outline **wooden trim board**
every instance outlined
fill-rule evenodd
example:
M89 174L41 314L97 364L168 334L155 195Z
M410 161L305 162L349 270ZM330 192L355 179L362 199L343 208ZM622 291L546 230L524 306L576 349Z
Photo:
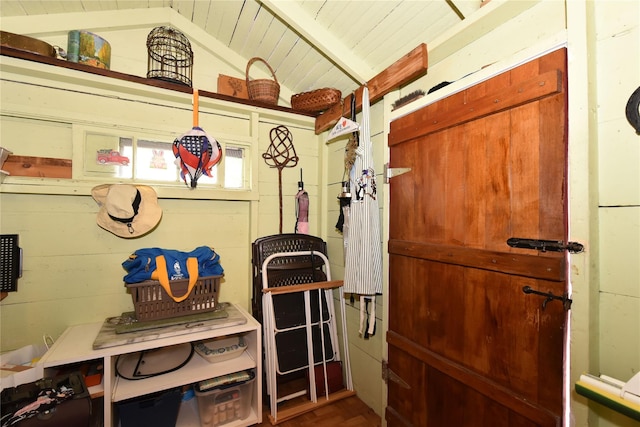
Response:
M343 280L335 280L333 281L316 282L294 285L283 286L277 287L272 287L266 288L261 291L264 293L270 293L275 295L280 294L284 294L301 292L310 290L331 289L341 287L343 286Z
M369 89L370 102L373 103L380 99L388 93L397 88L410 82L426 73L428 68L428 57L426 44L422 43L397 61L367 82L366 85ZM351 99L353 93L344 98L343 102L335 105L316 118L315 129L315 133L318 134L333 127L342 116L351 116ZM356 111L360 110L362 106L362 95L364 85L358 88L355 92L356 100Z
M294 418L305 413L318 409L320 407L328 405L336 401L356 395L356 392L351 390L345 389L329 394L328 398L324 397L318 397L317 402L307 402L279 411L277 421L270 413L269 420L273 426Z
M62 159L41 157L9 155L2 168L12 176L20 176L46 178L55 178L72 179L72 161L69 159Z

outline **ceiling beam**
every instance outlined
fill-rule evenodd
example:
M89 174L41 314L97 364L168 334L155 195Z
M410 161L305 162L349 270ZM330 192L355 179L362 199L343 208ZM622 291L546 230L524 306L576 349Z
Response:
M370 102L374 103L393 90L416 79L426 73L428 69L428 59L427 46L423 43L418 46L367 82L366 84L370 92ZM315 127L315 133L318 134L328 129L339 121L341 117L347 117L351 116L351 101L353 96L355 96L355 111L361 110L362 104L362 93L365 86L360 86L355 92L355 94L351 94L344 98L343 102L338 103L316 118Z
M463 14L454 2L453 0L446 0L447 3L458 17L462 20L466 19L465 18L464 14Z
M490 0L451 0L451 1L464 17L464 19L467 19L483 6L483 4L488 2Z
M429 43L429 61L431 67L479 39L494 29L527 10L544 0L519 1L503 0L492 0L457 25L448 29Z
M260 0L262 4L287 25L295 31L331 62L341 69L357 83L362 84L374 76L375 71L363 61L339 39L313 19L294 1L270 0Z
M105 30L140 28L148 27L158 23L168 23L175 12L169 8L156 8L152 9L122 10L113 10L90 12L75 12L51 15L51 14L2 17L2 30L38 38L63 34L67 34L70 28L80 28L94 32Z

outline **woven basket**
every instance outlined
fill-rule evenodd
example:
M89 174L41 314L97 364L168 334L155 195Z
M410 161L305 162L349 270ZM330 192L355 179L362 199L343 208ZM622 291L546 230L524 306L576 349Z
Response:
M293 109L303 111L315 113L322 112L341 101L341 93L339 90L330 88L324 88L293 95L291 98L291 105Z
M156 320L214 311L218 305L219 288L221 276L206 276L197 278L196 283L186 299L180 302L175 302L164 289L159 281L151 280L125 285L131 292L136 319L140 321ZM173 295L182 296L188 291L189 279L177 279L169 282Z
M246 80L249 99L269 104L276 105L279 97L280 87L275 74L273 70L265 60L261 58L255 57L248 62L246 69ZM250 80L249 75L249 70L252 64L257 61L262 61L268 68L273 76L273 80L267 79L260 79Z

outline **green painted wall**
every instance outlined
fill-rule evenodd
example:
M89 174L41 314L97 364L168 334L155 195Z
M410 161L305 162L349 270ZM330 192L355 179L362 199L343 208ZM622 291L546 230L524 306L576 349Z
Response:
M102 320L133 308L133 303L123 284L122 262L138 248L156 246L189 251L199 245L212 245L220 255L225 274L221 288L220 300L238 303L249 310L251 295L251 242L260 236L279 233L278 171L268 166L261 157L271 142L270 130L279 125L288 126L299 159L297 166L283 170L283 231L292 232L295 222L295 197L301 167L304 171L305 188L310 195L310 232L317 235L322 214L319 199L319 140L314 131L314 120L309 117L200 98L200 125L211 135L222 140L239 140L250 144L254 168L249 175L254 189L251 193L224 193L199 188L192 190L182 184L172 186L150 183L156 190L163 213L162 221L152 233L136 239L120 239L96 225L97 205L90 195L92 186L118 181L109 178L83 177L82 128L93 128L109 132L115 130L123 134L152 133L169 142L192 127L191 95L159 89L1 56L0 145L19 155L74 159L74 180L9 177L0 185L0 234L19 234L19 243L24 252L23 275L18 284L18 292L10 293L0 304L0 352L39 342L45 334L57 338L68 325ZM113 55L112 70L144 76L146 68L146 51L133 49L141 55L136 60L126 57L130 51L118 48L128 44L144 46L148 29L109 31L108 38L115 52L126 52L124 56ZM198 48L202 72L194 73L194 86L215 92L217 72L231 74L226 65L217 66L220 59Z

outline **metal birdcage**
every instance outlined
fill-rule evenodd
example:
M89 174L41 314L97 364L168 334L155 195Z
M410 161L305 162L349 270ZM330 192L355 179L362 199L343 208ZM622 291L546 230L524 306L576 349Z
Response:
M153 78L186 85L192 87L193 60L193 53L190 42L187 37L175 28L164 26L153 28L147 38L148 62L147 78Z

